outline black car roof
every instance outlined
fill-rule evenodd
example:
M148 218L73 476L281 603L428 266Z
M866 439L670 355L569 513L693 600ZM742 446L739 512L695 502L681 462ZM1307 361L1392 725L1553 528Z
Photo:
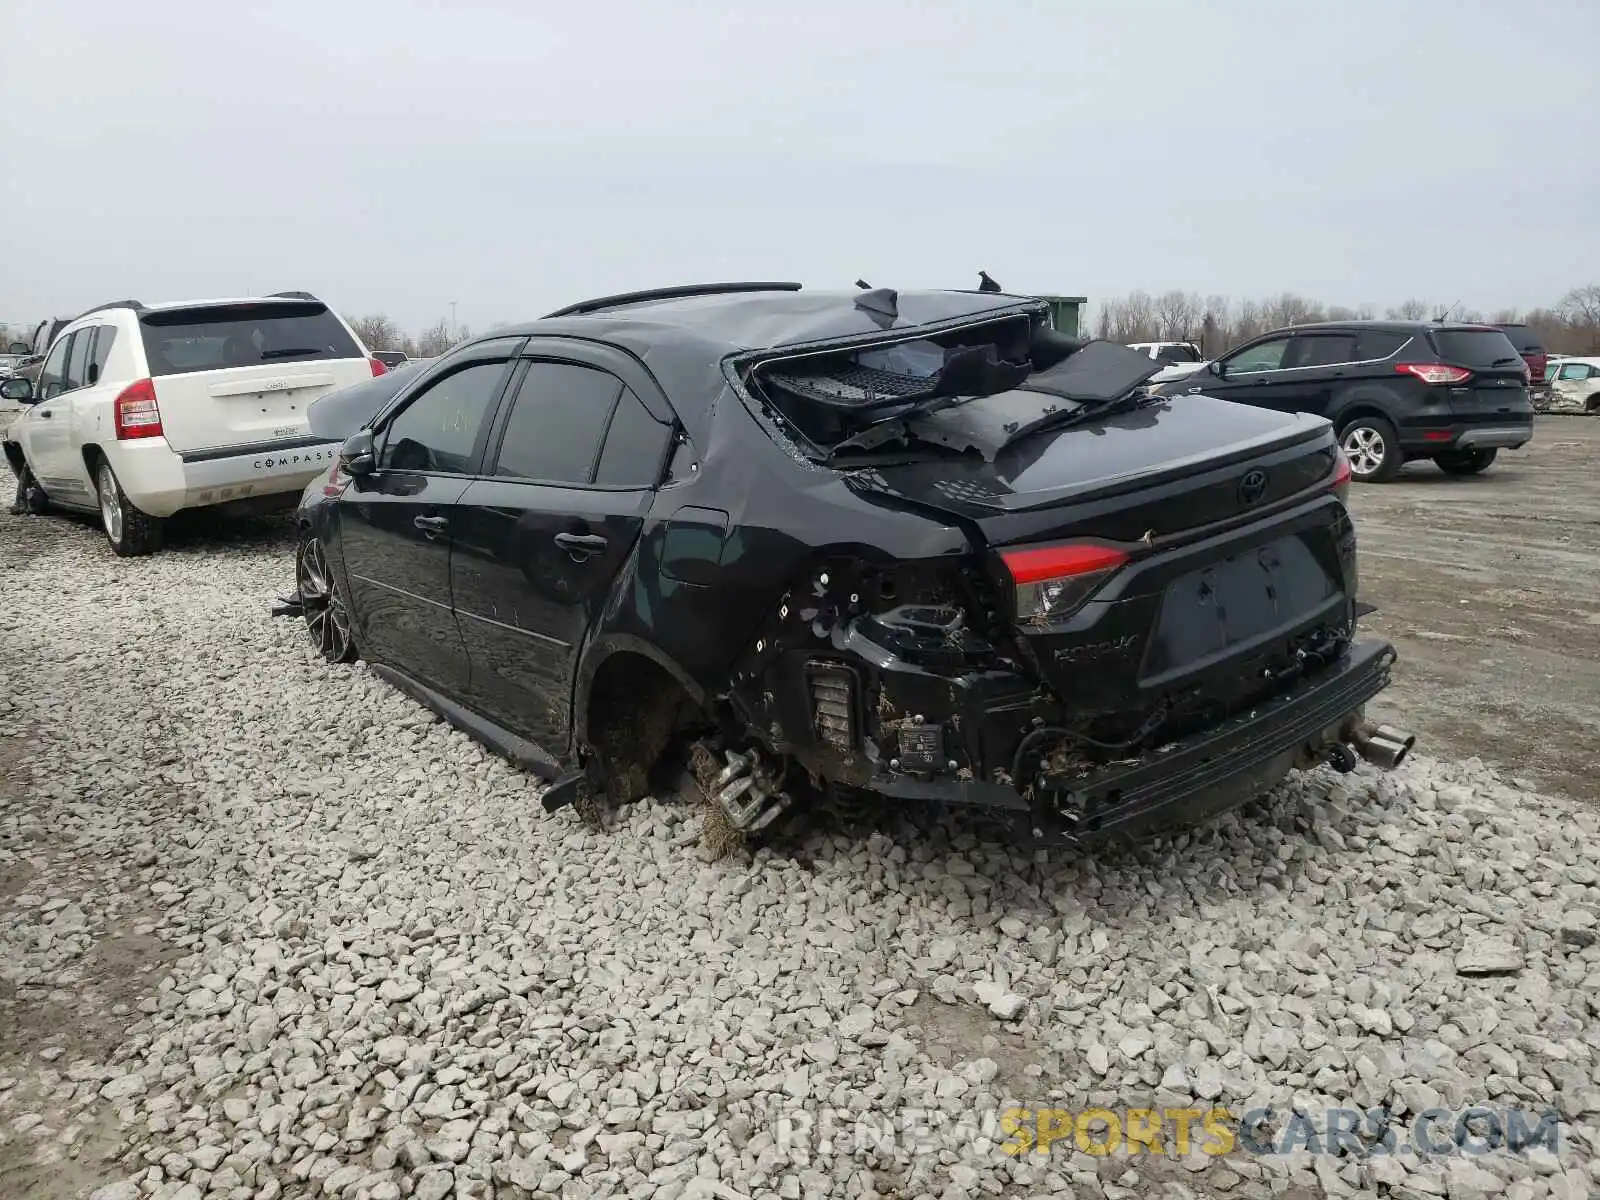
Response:
M624 302L602 310L554 316L499 328L485 337L569 337L595 341L626 351L646 365L663 387L692 439L705 432L726 384L721 365L731 356L756 352L813 347L877 336L916 336L918 330L1015 313L1043 316L1049 309L1043 300L1018 295L947 290L900 291L894 294L894 317L857 305L858 298L884 296L884 291L847 290L730 292Z

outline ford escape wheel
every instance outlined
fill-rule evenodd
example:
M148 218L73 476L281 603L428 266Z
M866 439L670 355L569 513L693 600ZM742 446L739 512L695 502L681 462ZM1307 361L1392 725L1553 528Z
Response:
M129 557L148 554L161 546L162 525L160 520L141 511L128 499L109 463L102 460L96 469L96 482L102 525L112 549L117 555Z
M1357 480L1364 482L1386 482L1397 474L1404 460L1395 429L1388 420L1375 416L1360 416L1348 422L1340 432L1341 444L1350 462L1352 474Z
M332 664L353 661L357 655L350 627L349 611L329 564L322 542L316 536L306 535L301 540L296 557L296 584L310 639L321 655Z

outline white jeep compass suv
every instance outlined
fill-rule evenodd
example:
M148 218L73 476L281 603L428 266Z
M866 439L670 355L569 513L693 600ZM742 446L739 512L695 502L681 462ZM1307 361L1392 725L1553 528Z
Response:
M336 458L338 445L312 435L306 417L310 402L326 392L384 372L383 364L370 357L352 330L320 300L301 291L256 298L144 305L130 300L101 306L75 317L52 342L35 387L19 377L0 382L0 394L27 405L5 433L4 452L23 483L28 506L38 512L49 506L99 512L111 547L120 555L140 555L160 547L163 519L183 509L217 506L258 510L293 506L304 486Z

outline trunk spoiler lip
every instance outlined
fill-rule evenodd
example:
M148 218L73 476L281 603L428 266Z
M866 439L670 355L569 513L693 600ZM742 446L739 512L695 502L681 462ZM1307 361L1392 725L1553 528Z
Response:
M1221 450L1211 449L1151 464L1154 468L1179 471L1193 467L1219 471L1270 456L1274 457L1303 449L1308 442L1324 441L1330 450L1335 444L1331 425L1323 418L1297 413L1295 421L1281 429L1233 444ZM1150 481L1149 469L1069 483L1051 489L1027 494L1026 502L1009 505L1001 501L1011 497L964 496L965 503L995 516L1039 511L1067 503L1108 499L1140 489ZM848 486L871 492L899 495L889 473L896 469L878 466L853 471L840 469L840 476Z

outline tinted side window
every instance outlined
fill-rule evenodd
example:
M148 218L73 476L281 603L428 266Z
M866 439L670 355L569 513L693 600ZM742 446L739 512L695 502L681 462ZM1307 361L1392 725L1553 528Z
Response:
M1275 370L1281 367L1285 352L1290 342L1290 338L1279 338L1252 346L1224 361L1229 375L1246 374Z
M41 400L47 400L61 393L64 389L68 352L74 337L61 338L54 344L40 372L37 391Z
M97 328L90 359L87 382L91 385L98 383L104 374L117 331L114 326L102 326Z
M606 436L595 479L596 484L623 487L652 487L660 482L662 465L671 430L669 426L655 420L632 391L624 388Z
M437 380L414 398L388 426L378 466L396 470L464 473L471 466L474 447L483 423L498 393L507 370L506 362L478 362Z
M1358 340L1358 355L1360 360L1379 360L1391 357L1410 339L1407 334L1374 330L1361 331Z
M1302 336L1296 339L1296 351L1292 365L1303 368L1326 366L1352 362L1356 357L1356 340L1353 334L1323 334Z
M83 387L87 381L89 357L94 333L93 327L79 330L73 334L67 361L63 390L68 391Z
M606 371L567 363L531 361L515 398L496 460L495 474L537 481L588 484L592 479L601 438L624 385Z

